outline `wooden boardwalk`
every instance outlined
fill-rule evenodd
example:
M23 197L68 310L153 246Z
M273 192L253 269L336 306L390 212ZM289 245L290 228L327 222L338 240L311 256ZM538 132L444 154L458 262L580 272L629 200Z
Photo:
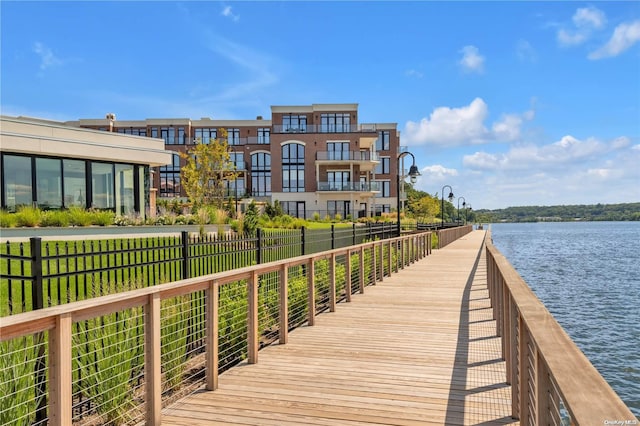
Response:
M485 231L475 231L459 240L366 289L364 294L354 295L351 303L338 304L336 312L318 315L315 326L299 328L291 332L287 345L274 344L260 351L258 364L242 364L222 374L219 380L219 389L213 392L200 390L163 410L162 423L168 425L218 425L222 424L281 425L463 425L519 424L511 418L511 388L505 382L505 364L500 355L500 338L496 337L486 284L486 267L481 246Z

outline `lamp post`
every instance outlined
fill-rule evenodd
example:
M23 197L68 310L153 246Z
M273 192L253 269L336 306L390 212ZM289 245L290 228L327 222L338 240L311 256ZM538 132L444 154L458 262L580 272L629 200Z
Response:
M441 228L444 228L444 189L448 187L450 191L448 197L447 197L450 202L454 199L454 196L452 188L450 185L446 185L442 187L441 202Z
M401 180L401 174L400 161L403 157L407 155L411 155L412 159L412 164L410 168L408 176L409 176L412 184L414 184L417 180L417 178L420 174L418 169L415 163L415 158L413 154L407 151L406 151L399 154L397 158L397 223L397 236L399 237L401 234L400 211L401 210L400 187L401 182L404 178L404 175Z
M461 196L462 197L458 197L458 216L457 220L459 224L460 220L460 199L462 199L464 200L462 205L463 207L464 208L466 204L466 200L465 198Z
M467 223L468 219L468 214L469 210L472 210L472 206L469 204L468 204L466 209L465 210L465 224Z

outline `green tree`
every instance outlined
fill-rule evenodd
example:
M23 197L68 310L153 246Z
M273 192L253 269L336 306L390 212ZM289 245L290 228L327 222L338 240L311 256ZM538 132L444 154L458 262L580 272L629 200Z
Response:
M420 198L414 199L409 199L409 207L413 214L419 221L424 222L433 222L435 218L439 213L440 209L440 204L437 199L433 198L428 194Z
M226 140L226 131L221 130L222 139L211 139L208 144L198 142L186 153L179 154L188 162L181 171L182 184L188 197L194 206L211 205L219 209L223 208L226 192L226 182L236 180L235 164L231 161L228 144Z

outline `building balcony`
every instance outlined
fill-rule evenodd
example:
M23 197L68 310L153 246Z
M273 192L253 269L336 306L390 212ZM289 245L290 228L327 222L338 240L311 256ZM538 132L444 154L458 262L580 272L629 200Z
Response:
M361 171L372 171L379 163L379 157L377 153L369 151L321 151L316 153L316 165L348 165L352 164L359 165Z
M380 191L380 187L379 182L317 182L317 192L368 192L372 193Z
M376 124L344 124L338 125L306 124L301 125L272 125L271 128L272 133L286 134L291 133L295 134L296 133L370 133L377 132Z

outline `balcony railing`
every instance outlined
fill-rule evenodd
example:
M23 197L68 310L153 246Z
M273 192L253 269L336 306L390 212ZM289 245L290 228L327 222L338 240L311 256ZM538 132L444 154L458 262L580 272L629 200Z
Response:
M311 124L304 125L272 125L271 129L273 133L351 133L372 133L377 132L377 128L375 124L351 124L333 125Z
M316 160L337 161L379 161L379 157L377 153L368 151L322 151L316 153Z
M357 192L380 192L380 187L379 182L319 182L317 187L317 191L334 191Z

